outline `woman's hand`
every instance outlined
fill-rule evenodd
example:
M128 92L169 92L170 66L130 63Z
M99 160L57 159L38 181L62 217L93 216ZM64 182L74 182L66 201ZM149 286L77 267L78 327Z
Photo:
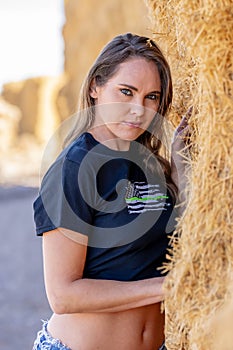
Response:
M192 114L193 107L191 106L188 110L187 112L182 118L180 123L176 129L174 133L174 135L172 143L172 149L177 151L181 151L187 146L189 138L190 130L189 124L188 123L190 118Z
M186 193L188 178L190 174L190 169L189 160L190 158L189 147L190 127L188 123L190 118L192 114L193 107L190 107L187 112L182 118L180 123L176 129L174 135L171 147L171 175L172 179L178 188L179 202L182 203L186 202L187 198L187 193Z

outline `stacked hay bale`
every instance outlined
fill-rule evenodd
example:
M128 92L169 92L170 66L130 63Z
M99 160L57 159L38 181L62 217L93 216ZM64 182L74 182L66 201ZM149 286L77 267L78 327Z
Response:
M168 294L165 306L166 310L166 341L168 350L233 349L233 337L230 338L228 330L232 327L233 314L223 314L218 318L219 310L225 303L231 305L232 291L233 259L233 203L232 199L233 189L233 57L232 53L233 41L233 0L218 1L206 0L201 1L187 0L174 1L148 0L147 2L153 16L154 37L169 57L174 79L175 100L171 117L177 125L177 116L182 115L191 104L195 107L190 123L194 131L191 163L192 169L190 192L190 200L185 214L178 224L177 231L181 234L178 240L173 239L174 251L169 268L171 271L167 280L166 287ZM228 338L221 333L220 339L214 331L220 326L226 318L225 330ZM228 344L223 343L228 339Z

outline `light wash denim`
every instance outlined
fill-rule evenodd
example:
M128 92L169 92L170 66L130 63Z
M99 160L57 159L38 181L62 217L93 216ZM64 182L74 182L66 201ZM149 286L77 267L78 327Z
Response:
M34 345L32 350L71 350L71 349L67 347L59 340L54 338L48 333L47 329L48 321L43 321L43 325L41 330L37 333L37 337L34 343Z

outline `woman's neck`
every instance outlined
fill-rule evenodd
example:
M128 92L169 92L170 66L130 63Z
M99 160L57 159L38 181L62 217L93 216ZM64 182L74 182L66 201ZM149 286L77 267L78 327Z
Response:
M102 125L98 126L94 125L88 130L87 131L99 142L109 148L113 150L122 151L128 151L130 147L130 141L128 140L123 140L119 138L110 131L106 125Z

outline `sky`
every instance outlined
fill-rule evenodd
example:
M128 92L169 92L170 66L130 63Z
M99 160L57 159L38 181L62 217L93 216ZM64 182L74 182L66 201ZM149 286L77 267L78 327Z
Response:
M0 0L0 92L3 83L8 82L16 81L38 76L55 76L62 72L63 68L63 41L61 32L64 23L63 4L63 0Z

